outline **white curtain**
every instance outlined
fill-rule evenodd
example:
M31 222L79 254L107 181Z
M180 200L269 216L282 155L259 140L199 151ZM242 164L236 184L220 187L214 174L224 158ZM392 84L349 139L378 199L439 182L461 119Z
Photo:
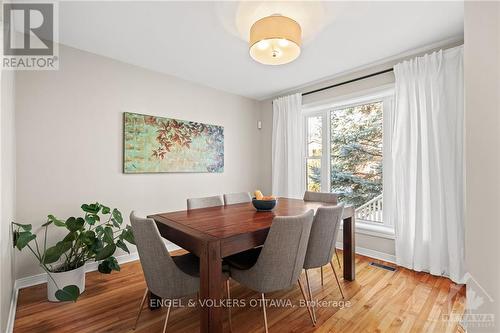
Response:
M397 264L417 271L427 271L434 275L449 276L454 282L462 282L464 273L464 118L463 63L463 46L430 54L397 64L394 69L396 79L395 92L395 107L391 116L393 120L391 165L392 169L391 186L393 201L390 206L389 216L393 221L396 231L396 252Z
M304 146L305 146L304 135L303 117L301 113L302 105L302 98L301 94L295 94L278 98L273 101L273 120L272 143L272 195L295 198L302 198L304 193L305 183Z

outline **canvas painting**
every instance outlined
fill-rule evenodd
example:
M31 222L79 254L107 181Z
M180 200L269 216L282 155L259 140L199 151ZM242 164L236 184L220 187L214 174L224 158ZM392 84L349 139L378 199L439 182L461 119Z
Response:
M224 169L224 130L222 126L212 125L189 121L130 113L124 113L124 173L151 173L174 172L198 172L221 173Z

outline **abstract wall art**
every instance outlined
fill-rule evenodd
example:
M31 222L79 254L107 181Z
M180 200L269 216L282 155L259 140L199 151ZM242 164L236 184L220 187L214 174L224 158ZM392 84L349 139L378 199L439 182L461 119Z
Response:
M152 173L175 172L199 172L220 173L224 171L224 128L220 126L182 120L131 113L124 113L124 162L123 169L124 173Z

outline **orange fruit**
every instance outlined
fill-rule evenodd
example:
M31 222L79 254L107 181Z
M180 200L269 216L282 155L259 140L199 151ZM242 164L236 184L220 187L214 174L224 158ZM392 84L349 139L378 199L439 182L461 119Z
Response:
M263 196L264 197L261 191L260 190L256 190L254 193L256 199L259 200L263 200Z

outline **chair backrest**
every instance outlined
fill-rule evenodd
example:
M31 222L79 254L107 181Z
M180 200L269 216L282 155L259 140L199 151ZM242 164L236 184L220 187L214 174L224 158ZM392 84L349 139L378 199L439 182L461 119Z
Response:
M256 291L263 293L286 289L294 285L297 281L300 275L303 265L312 222L314 214L313 210L310 210L304 214L297 216L275 217L261 252L254 266L245 272L245 285Z
M198 198L191 198L187 199L187 208L188 210L201 208L205 208L219 206L223 206L224 204L223 196L219 195L218 196L214 196Z
M242 203L247 203L252 201L252 199L249 193L247 192L239 192L241 193L236 193L224 194L224 201L225 205L235 204Z
M199 282L198 278L190 276L179 269L172 259L160 234L157 225L153 219L143 218L137 217L133 211L130 215L130 220L144 275L149 290L155 294L163 298L172 298L185 296L187 291L193 290Z
M321 267L327 264L331 261L334 251L343 210L343 204L335 206L331 206L319 207L316 212L312 225L308 243L306 255L304 263L304 268L307 269Z
M337 204L338 200L337 198L337 194L333 193L324 193L318 192L306 191L304 195L303 201L307 201L320 202L332 204Z

